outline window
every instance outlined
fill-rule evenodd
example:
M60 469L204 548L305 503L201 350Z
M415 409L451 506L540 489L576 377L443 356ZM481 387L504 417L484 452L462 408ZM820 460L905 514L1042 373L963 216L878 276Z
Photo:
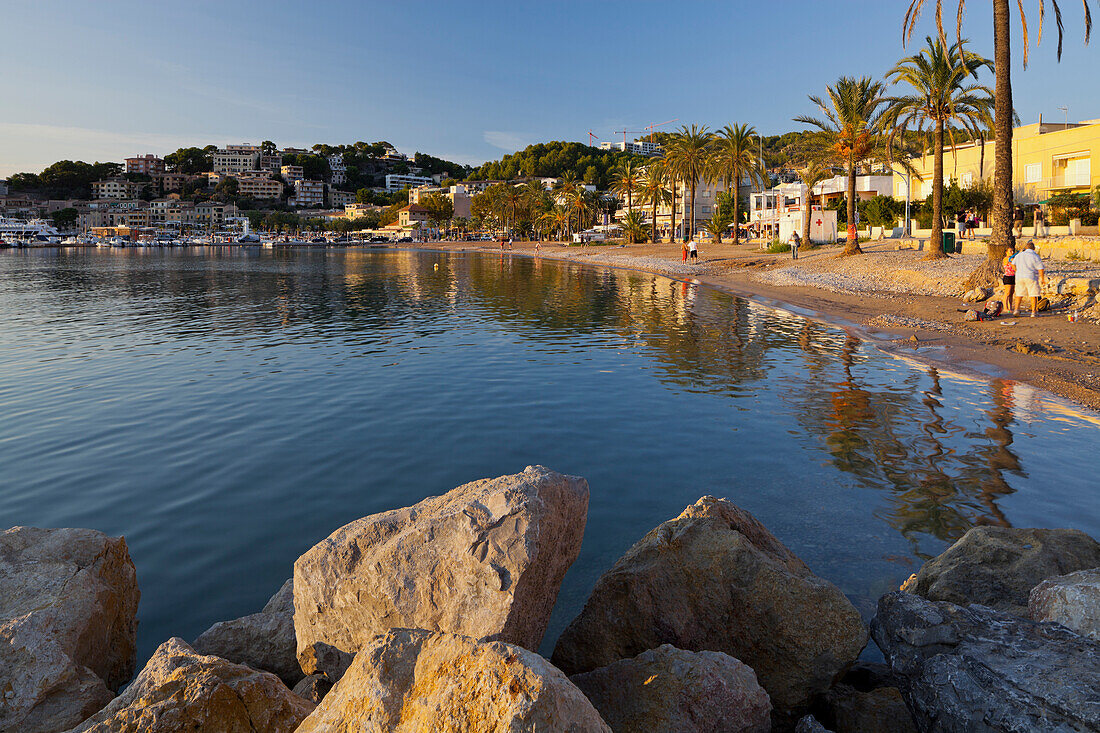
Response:
M1042 177L1042 168L1041 163L1035 163L1025 165L1025 178L1024 182L1027 184L1036 184L1040 182Z
M969 172L964 173L962 177L962 186L965 188L970 188L973 184L974 180L974 176L973 172Z

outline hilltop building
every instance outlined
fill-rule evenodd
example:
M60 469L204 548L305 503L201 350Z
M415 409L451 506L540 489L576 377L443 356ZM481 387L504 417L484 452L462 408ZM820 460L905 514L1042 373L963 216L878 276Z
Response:
M257 170L260 162L260 150L258 146L246 145L227 145L226 148L217 150L213 155L213 171L224 175L237 176L243 172Z
M125 171L129 174L140 174L152 176L165 173L165 164L163 159L151 154L146 154L143 156L137 156L125 159Z
M416 187L424 185L429 185L434 182L432 177L402 174L387 174L385 177L385 189L390 192L402 190L407 187Z
M600 149L605 150L616 150L649 157L660 155L662 150L661 144L637 139L632 142L614 142L610 141L600 143Z

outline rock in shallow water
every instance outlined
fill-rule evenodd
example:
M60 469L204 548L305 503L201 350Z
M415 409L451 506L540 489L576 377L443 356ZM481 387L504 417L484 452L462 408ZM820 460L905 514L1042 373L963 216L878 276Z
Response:
M1026 617L1030 590L1044 580L1071 572L1100 566L1100 544L1083 532L1065 529L1025 529L983 526L973 528L940 555L925 564L901 586L901 590L935 601L946 601L961 605L976 603Z
M293 686L304 677L298 663L293 618L293 582L289 579L267 603L261 612L228 621L216 623L194 640L192 647L200 654L217 656L232 662L243 664L278 675L289 686Z
M534 653L517 646L500 642L481 642L469 637L412 629L396 629L374 639L360 651L343 677L299 728L297 733L333 733L345 731L469 731L510 733L552 731L610 731L586 697L556 668Z
M1093 568L1046 580L1032 589L1029 599L1029 615L1033 620L1056 622L1078 633L1100 641L1100 568Z
M578 554L584 530L589 493L586 481L534 466L520 474L472 482L438 497L431 497L411 507L369 516L340 528L297 560L294 569L294 620L299 653L317 641L353 653L378 634L395 627L421 628L506 641L535 650L544 634L562 578Z
M105 708L75 728L69 733L177 733L181 731L216 731L220 733L292 733L314 708L313 704L293 694L275 675L211 656L199 655L181 639L173 638L162 644L131 685Z
M132 677L136 660L136 614L140 594L125 540L87 529L44 529L16 526L0 536L0 730L24 733L62 730L79 722L111 700L111 692Z
M717 733L767 733L771 727L771 705L767 694L759 685L752 669L738 660L720 652L691 652L664 645L634 657L571 678L616 733L689 733L705 731Z
M857 611L837 587L813 575L806 566L749 513L724 500L705 496L675 519L662 524L639 541L599 579L584 608L559 639L552 660L570 675L585 672L666 644L692 651L721 651L751 666L777 712L785 715L808 705L812 696L825 691L858 656L867 640L867 630Z
M882 596L872 627L873 637L900 679L903 694L920 730L947 733L979 731L1100 731L1100 644L1056 624L1038 623L976 605L965 608L946 602L934 602L899 591Z

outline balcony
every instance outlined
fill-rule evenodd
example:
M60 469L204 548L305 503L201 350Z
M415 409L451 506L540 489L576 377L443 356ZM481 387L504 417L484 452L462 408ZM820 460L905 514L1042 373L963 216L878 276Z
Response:
M1090 187L1091 183L1091 172L1078 171L1080 172L1072 172L1061 175L1057 175L1049 179L1049 188L1054 189L1063 189L1084 187L1085 188Z

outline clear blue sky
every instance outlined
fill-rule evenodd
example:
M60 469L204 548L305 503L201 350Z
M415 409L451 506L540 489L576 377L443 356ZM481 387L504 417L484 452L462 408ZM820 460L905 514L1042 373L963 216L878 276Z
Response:
M39 169L57 159L116 160L134 153L167 153L180 146L273 140L281 146L387 140L405 152L421 151L473 165L541 140L586 140L589 128L605 140L624 127L632 129L673 118L715 127L734 121L751 123L765 135L797 128L790 117L813 111L805 98L842 75L882 75L903 53L900 30L903 0L780 0L773 2L619 2L548 0L542 2L300 1L79 2L2 0L3 39L0 43L0 175ZM1100 40L1084 48L1079 4L1064 4L1068 32L1062 64L1056 65L1053 21L1027 72L1021 69L1018 38L1015 57L1016 105L1023 122L1064 118L1059 106L1068 105L1071 119L1100 118ZM966 26L975 50L992 56L989 2L971 2ZM918 40L934 29L931 15L922 18Z

